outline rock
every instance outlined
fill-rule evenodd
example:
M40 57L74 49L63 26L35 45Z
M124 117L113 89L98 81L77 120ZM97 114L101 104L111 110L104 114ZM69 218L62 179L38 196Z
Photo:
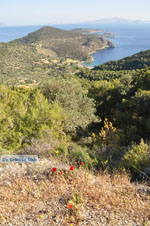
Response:
M147 175L144 175L150 177L150 167L146 167L148 168L144 168L144 173Z

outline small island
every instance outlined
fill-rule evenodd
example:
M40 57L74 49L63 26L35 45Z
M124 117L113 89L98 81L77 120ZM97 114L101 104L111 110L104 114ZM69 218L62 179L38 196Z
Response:
M75 32L87 35L93 34L102 33L105 31L100 29L85 28L77 28L72 30L74 32Z
M104 32L103 35L107 38L115 38L116 36L116 32Z

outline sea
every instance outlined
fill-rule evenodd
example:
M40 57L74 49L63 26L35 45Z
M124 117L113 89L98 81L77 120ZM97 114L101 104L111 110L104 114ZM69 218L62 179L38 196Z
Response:
M105 32L114 32L114 34L113 35L108 37L108 39L112 41L114 43L115 47L116 48L108 48L101 50L97 51L96 53L92 54L92 56L94 60L93 62L87 62L83 63L83 65L89 67L93 67L97 65L99 65L112 60L118 60L125 57L130 56L141 51L145 50L150 49L150 24L122 24L124 25L118 24L113 25L105 24L67 24L65 25L48 25L46 26L51 26L62 29L69 30L76 28L91 28L95 29L95 28L103 30ZM41 28L44 25L39 25L35 26L31 26L5 27L0 27L0 42L8 42L13 40L24 36L31 32L35 31Z

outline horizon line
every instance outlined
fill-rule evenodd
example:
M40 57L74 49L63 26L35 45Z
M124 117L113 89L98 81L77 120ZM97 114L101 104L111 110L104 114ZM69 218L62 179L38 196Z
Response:
M87 21L83 20L85 21L74 22L70 23L69 22L59 23L53 23L37 24L22 24L14 25L16 24L12 25L3 23L0 23L0 27L21 27L25 26L23 27L30 26L49 26L60 25L64 25L81 24L92 23L100 21L105 21L105 19L107 23L107 20L115 20L113 19L123 20L129 22L135 22L137 21L145 23L150 23L150 20L138 19L129 19L118 17L111 17L109 18L93 19L94 20Z

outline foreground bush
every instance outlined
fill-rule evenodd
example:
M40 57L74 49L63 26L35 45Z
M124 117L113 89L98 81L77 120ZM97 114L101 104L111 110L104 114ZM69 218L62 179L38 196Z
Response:
M141 142L139 145L133 145L129 150L124 156L122 160L121 166L122 166L128 170L130 170L130 172L138 176L142 175L146 176L145 173L147 168L150 167L150 151L149 146L142 141Z
M50 104L40 91L35 89L15 88L9 88L4 86L0 86L0 150L8 150L10 151L17 150L26 144L30 144L32 138L38 138L45 134L45 132L50 130L53 137L59 138L63 130L63 126L64 116L62 113L62 108L58 104L54 103L55 104Z

